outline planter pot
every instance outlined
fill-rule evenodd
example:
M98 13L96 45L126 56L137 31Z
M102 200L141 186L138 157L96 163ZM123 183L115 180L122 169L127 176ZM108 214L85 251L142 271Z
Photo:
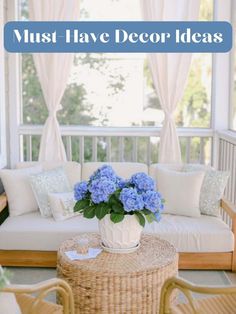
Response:
M134 215L126 215L122 222L117 223L113 223L110 219L110 215L106 215L103 219L99 221L99 226L102 243L105 247L113 249L129 249L137 247L139 244L141 235L143 228L138 222L138 218Z

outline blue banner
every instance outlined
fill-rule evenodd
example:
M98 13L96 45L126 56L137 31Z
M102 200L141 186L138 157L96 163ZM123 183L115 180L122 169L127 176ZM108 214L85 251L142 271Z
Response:
M168 52L172 53L177 52L228 52L232 47L232 27L230 23L226 22L148 22L144 21L134 22L123 22L117 21L105 22L29 22L8 22L4 28L4 43L5 49L9 52L21 52L25 53L44 52L92 52L135 53Z

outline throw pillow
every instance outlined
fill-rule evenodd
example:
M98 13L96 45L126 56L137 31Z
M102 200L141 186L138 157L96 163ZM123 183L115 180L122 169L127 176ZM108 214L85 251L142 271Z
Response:
M49 171L44 171L39 174L30 176L30 182L36 198L42 217L48 217L52 216L52 211L51 213L50 206L48 196L49 193L56 193L69 192L73 189L70 186L68 179L63 168L60 167Z
M157 187L160 192L165 200L164 213L194 217L199 217L200 215L199 202L201 186L203 181L204 176L204 172L192 172L187 173L168 170L164 169L160 167L161 168L157 168Z
M199 169L205 169L205 175L202 186L200 196L200 209L201 213L206 215L213 216L219 216L220 212L220 201L223 196L224 192L230 173L226 171L217 171L212 168L201 165L186 165L184 168L185 171L199 171Z
M14 170L5 169L0 171L0 176L8 199L9 211L10 216L16 216L39 210L38 209L38 205L33 192L29 181L30 175L39 173L43 170L41 166L37 166L29 168L21 169L12 169Z
M10 293L0 292L0 313L5 314L20 314L21 312L20 308L17 302L14 294L12 293Z
M74 198L74 192L69 192L67 193L49 193L48 198L49 198L50 208L53 216L56 221L60 221L68 219L78 215L80 213L74 212L74 206L76 202Z

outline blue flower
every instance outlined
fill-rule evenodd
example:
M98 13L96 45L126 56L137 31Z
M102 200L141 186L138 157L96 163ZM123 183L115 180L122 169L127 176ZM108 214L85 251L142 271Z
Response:
M122 179L122 178L117 176L116 184L119 189L122 189L128 186L130 182L129 181L129 180Z
M120 199L123 205L126 212L128 212L136 210L142 210L144 206L142 195L138 194L137 189L133 188L123 188L120 194Z
M83 199L85 197L88 190L88 186L86 181L81 181L83 182L80 182L76 184L75 183L74 190L74 196L77 201L79 201Z
M147 209L148 209L154 213L157 211L162 210L163 208L162 200L161 196L159 192L149 190L142 194L144 203L144 207Z
M151 177L144 173L140 172L141 173L134 174L131 178L130 182L136 187L139 192L144 192L149 190L153 190L155 189L155 185L154 181Z
M92 176L90 178L90 182L97 179L101 179L103 177L109 179L111 181L116 182L117 178L117 177L114 171L111 166L107 165L103 165L103 166L96 170Z
M89 191L91 194L91 198L93 202L93 203L97 204L103 202L107 202L110 196L114 191L115 193L116 187L115 182L112 181L105 177L101 177L100 179L96 179L91 182L89 186Z

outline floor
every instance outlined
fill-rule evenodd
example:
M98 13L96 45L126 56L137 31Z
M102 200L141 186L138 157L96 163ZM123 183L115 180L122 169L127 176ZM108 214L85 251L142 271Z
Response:
M185 279L193 282L197 284L212 285L227 285L236 284L236 273L220 271L180 271L179 276ZM35 283L51 278L56 277L56 270L48 268L24 268L8 267L12 274L11 282L19 284L30 284Z
M221 271L180 271L179 276L194 283L202 285L221 285L226 286L234 284L236 285L236 273L227 272ZM41 281L56 277L56 269L51 269L43 268L45 269L37 268L19 268L9 267L8 269L12 272L12 277L11 282L18 284L30 284L37 283ZM51 295L53 296L48 297L48 300L55 301L55 295ZM199 297L197 294L195 297ZM180 298L181 302L182 300L181 296Z

